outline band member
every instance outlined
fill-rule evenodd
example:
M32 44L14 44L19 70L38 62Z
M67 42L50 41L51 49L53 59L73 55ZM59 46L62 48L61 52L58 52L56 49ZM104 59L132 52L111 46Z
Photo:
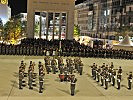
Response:
M132 76L133 78L132 73L131 71L128 75L127 73L128 77L128 89L131 89L132 85Z
M115 82L116 74L116 70L113 70L112 73L112 86L115 86Z
M120 86L121 80L121 75L119 73L117 76L117 89L120 89L121 84Z
M42 93L43 92L43 88L44 76L42 72L39 77L39 93Z
M120 78L121 81L122 78L122 70L121 65L118 70L118 74Z
M24 89L22 88L22 84L23 82L22 83L24 76L22 72L20 72L19 75L19 89Z
M75 75L72 75L71 80L71 95L74 96L75 92L75 88L77 80L75 77Z

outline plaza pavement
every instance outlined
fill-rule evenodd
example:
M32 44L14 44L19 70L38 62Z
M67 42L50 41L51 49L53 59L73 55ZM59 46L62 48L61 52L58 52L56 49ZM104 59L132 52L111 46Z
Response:
M127 87L127 77L126 73L130 71L132 71L133 73L133 60L129 60L111 59L89 58L82 58L82 60L84 64L84 68L83 75L81 76L77 74L76 75L77 79L78 79L76 87L76 93L74 97L70 96L70 83L64 82L66 83L60 83L59 81L58 74L54 75L53 74L45 75L44 88L44 92L41 94L38 93L38 79L37 82L37 87L34 87L34 89L29 91L28 86L24 87L23 90L19 90L18 87L18 68L20 64L20 61L23 60L25 61L27 65L26 67L28 68L29 64L29 63L31 60L35 62L36 63L35 72L39 73L38 72L38 62L41 61L44 63L43 57L29 56L0 56L0 100L64 100L62 99L67 100L133 100L133 88L132 90L128 90ZM91 75L91 70L89 66L93 64L94 62L99 65L102 65L102 63L111 64L109 63L114 62L115 68L117 68L120 66L122 66L123 72L123 77L121 85L122 85L121 90L117 90L116 88L118 88L116 86L114 87L109 84L109 88L110 89L106 90L102 87L95 81L91 78L90 73ZM66 57L65 59L64 57L64 63L65 61Z

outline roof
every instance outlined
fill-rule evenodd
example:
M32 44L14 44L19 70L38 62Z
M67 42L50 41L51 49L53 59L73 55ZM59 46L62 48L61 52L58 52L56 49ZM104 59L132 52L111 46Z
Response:
M122 42L121 40L121 42L117 45L126 46L133 46L133 42L131 41L129 36L127 34Z

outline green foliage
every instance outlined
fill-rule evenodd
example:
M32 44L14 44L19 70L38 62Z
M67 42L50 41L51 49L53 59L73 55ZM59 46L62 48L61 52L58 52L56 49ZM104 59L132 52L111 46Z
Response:
M3 28L3 23L0 17L0 39L1 39L3 32L4 26Z
M4 26L3 25L1 19L0 22L0 30L1 28L3 26L3 32L1 33L3 34L1 34L4 40L14 40L12 39L16 40L22 37L22 36L26 36L25 32L26 34L27 21L22 21L20 20L24 17L23 16L22 14L17 14L19 15L14 16L11 18L9 20Z
M3 23L1 17L0 20L0 27L3 27Z
M22 29L21 24L21 20L14 17L10 19L4 26L4 35L3 33L4 37L5 40L10 40L14 39L15 40L19 38L20 38L21 34L21 30L22 32L21 27Z
M74 37L81 35L80 34L80 30L78 25L74 25Z
M0 17L0 31L3 31L3 23Z
M38 23L35 23L34 27L35 35L36 36L40 35L39 34L39 31L40 27Z
M133 32L133 26L124 26L120 27L115 31L119 33L119 35L123 36L127 36L126 35L130 33L128 32Z

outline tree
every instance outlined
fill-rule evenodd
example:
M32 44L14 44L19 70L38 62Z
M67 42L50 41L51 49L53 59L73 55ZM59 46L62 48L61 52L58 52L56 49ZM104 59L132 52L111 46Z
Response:
M5 40L15 40L19 39L21 35L21 30L22 32L21 27L21 23L20 19L14 18L14 17L10 19L4 26L4 34Z
M39 36L39 31L40 27L38 23L35 23L34 27L35 35L35 36Z
M0 20L0 28L3 27L3 23L1 17Z
M81 35L80 34L80 30L78 25L74 25L74 37Z
M3 29L3 23L1 17L0 19L0 30L2 33Z
M4 29L2 19L0 17L0 37L2 37L3 29Z

